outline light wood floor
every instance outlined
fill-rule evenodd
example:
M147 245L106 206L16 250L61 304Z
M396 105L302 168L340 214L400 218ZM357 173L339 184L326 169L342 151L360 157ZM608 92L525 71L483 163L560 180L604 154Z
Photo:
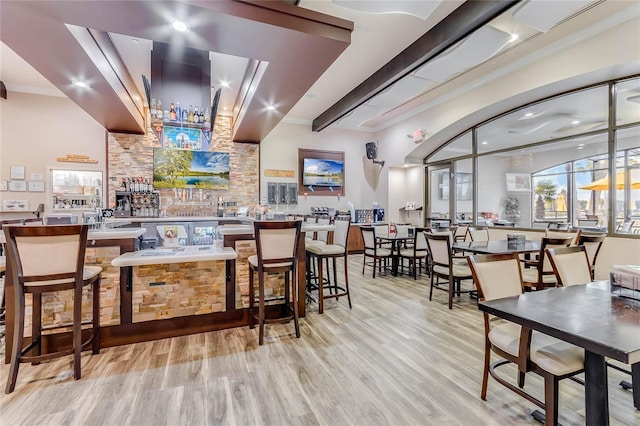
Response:
M318 316L315 305L310 305L310 313L301 322L302 337L296 340L291 324L267 326L265 346L257 347L257 331L248 327L105 349L99 355L83 354L82 380L74 381L71 376L71 356L37 366L22 364L15 393L0 396L0 421L1 425L235 425L317 425L508 425L537 424L529 414L537 408L490 379L487 402L480 400L483 347L482 318L474 301L465 295L455 301L453 311L447 310L446 292L436 291L433 301L428 302L428 277L414 281L409 278L384 276L371 279L371 274L361 275L361 255L349 257L353 309L349 310L344 299L325 303L325 313ZM609 369L609 395L612 425L639 425L640 415L633 407L631 394L616 385L626 375ZM560 420L563 425L584 425L584 390L577 384L567 380L561 383ZM526 389L542 399L542 381L532 374L527 377ZM4 364L0 369L0 382L4 390L8 367ZM515 370L504 369L508 376L515 377Z

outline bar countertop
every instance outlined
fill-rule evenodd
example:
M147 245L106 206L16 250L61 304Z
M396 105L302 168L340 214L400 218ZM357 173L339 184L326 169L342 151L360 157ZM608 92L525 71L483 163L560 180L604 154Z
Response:
M220 247L212 245L204 245L202 246L185 246L173 248L168 248L146 249L135 252L129 252L117 257L112 260L112 265L118 267L149 265L169 263L176 263L221 260L231 260L237 257L236 251L229 247Z

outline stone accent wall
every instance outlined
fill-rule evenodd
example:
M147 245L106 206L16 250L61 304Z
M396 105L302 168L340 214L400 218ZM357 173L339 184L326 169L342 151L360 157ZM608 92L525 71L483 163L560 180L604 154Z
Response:
M259 145L253 144L235 143L231 140L232 118L227 116L217 116L211 139L210 151L230 152L230 186L228 190L204 190L205 197L210 200L216 200L220 196L226 201L236 201L238 206L247 206L252 209L259 201ZM108 200L105 205L112 208L115 203L115 191L119 189L123 178L132 177L142 177L151 179L153 175L153 148L162 146L153 128L149 127L145 135L136 135L116 133L109 133L107 154L108 160ZM166 209L167 216L188 215L199 216L210 215L214 212L200 206L193 209L185 209L184 206L173 208L172 203L174 195L172 189L163 189L159 192L161 196L160 207Z
M120 324L120 268L110 264L112 260L120 255L120 247L101 247L93 248L87 247L85 254L85 264L103 267L102 268L100 290L100 322L101 326ZM91 309L91 305L89 305L89 312Z
M226 265L224 260L212 261L177 263L138 266L133 268L133 322L138 322L225 311Z

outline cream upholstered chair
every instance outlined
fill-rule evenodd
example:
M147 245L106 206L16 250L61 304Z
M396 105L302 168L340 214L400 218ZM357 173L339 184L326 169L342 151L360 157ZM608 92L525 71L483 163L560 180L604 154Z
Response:
M595 268L598 255L601 247L605 239L605 235L589 235L581 234L579 240L579 245L584 246L586 250L589 261L591 272L592 280L595 279Z
M545 410L546 424L558 424L558 385L559 380L576 375L584 370L584 351L580 348L549 336L523 328L519 325L503 320L497 326L487 313L483 313L485 334L485 350L483 376L481 392L481 399L486 401L489 374L499 383ZM469 256L468 263L478 288L479 300L484 301L519 295L524 291L518 255L514 253L499 255L479 255ZM530 371L534 372L544 378L544 403L523 390L525 383L525 374ZM518 368L518 380L517 386L499 375L496 370L498 366L514 363ZM502 359L491 364L491 352L499 355Z
M360 228L364 243L363 266L362 274L365 274L365 268L367 265L371 265L373 269L373 279L376 275L376 270L381 271L382 267L387 265L387 260L392 257L392 253L390 249L379 244L376 239L375 232L376 227L361 226ZM371 258L371 261L367 262L367 258Z
M350 218L344 219L335 218L334 223L335 228L333 244L318 245L307 248L307 252L313 258L317 258L318 274L318 297L319 313L323 313L325 299L335 298L336 300L342 296L346 296L348 300L349 308L352 307L350 298L348 277L347 244L350 227ZM322 263L323 259L331 259L333 268L333 282L324 286L324 269ZM336 258L342 258L344 262L343 268L344 272L344 286L338 286ZM331 293L327 295L323 294L325 286ZM329 274L329 269L326 273Z
M428 247L431 258L431 280L429 298L431 300L434 287L439 288L440 283L438 278L442 277L447 279L448 300L448 307L452 310L453 297L454 293L458 294L462 293L461 286L461 281L472 277L465 258L453 255L451 246L452 246L453 235L451 232L433 233L425 233ZM468 292L474 291L470 289Z
M559 285L568 286L588 283L592 281L591 276L591 269L586 250L584 246L573 246L575 247L547 248L546 252L555 274Z
M88 225L68 225L66 226L9 226L3 228L6 238L7 258L11 267L12 281L14 286L15 310L13 342L11 350L11 363L5 393L11 393L15 387L20 362L38 362L62 356L73 354L74 376L76 380L81 378L80 354L82 349L91 344L94 355L99 353L99 317L100 313L99 292L101 266L84 266ZM42 293L73 289L72 349L41 355L42 343ZM90 337L84 343L81 339L82 311L82 289L89 284L92 288L92 328ZM25 293L32 293L32 328L31 343L24 348ZM69 323L56 327L70 327Z
M537 259L533 260L522 259L524 268L522 272L525 287L531 288L537 290L541 290L547 287L553 287L557 286L557 280L545 251L548 248L553 248L568 247L574 239L568 235L563 238L552 238L544 237L541 239L540 250L537 255Z
M550 238L563 238L571 236L572 238L570 245L573 246L578 245L580 236L582 231L579 229L575 230L565 229L546 229L545 232L545 237Z
M285 323L293 319L296 337L300 337L298 314L297 259L301 225L301 221L268 221L266 222L254 222L254 233L256 244L256 254L247 258L250 270L249 279L249 298L250 328L254 328L257 319L259 327L259 346L264 344L264 324ZM269 273L284 273L284 297L271 299L268 301L281 300L285 314L277 318L266 318L265 276ZM255 312L255 296L254 273L258 273L258 313ZM291 303L294 307L291 313Z
M465 240L468 239L471 241L489 241L489 232L487 226L470 226L467 228L467 232Z
M422 272L422 266L423 260L426 264L428 257L428 249L427 242L424 230L420 228L415 228L414 243L411 247L400 249L399 253L400 259L409 259L414 280L417 280L417 274L419 268Z

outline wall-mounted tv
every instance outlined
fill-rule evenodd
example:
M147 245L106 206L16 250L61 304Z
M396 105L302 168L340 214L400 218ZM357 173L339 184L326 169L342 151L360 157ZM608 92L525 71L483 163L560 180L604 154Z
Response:
M176 149L170 149L154 148L154 160L153 181L155 188L186 188L219 189L228 189L230 176L229 153L225 152L195 151Z
M303 161L302 182L304 186L337 187L342 187L344 184L344 161L340 160L335 160L311 158L304 158Z

